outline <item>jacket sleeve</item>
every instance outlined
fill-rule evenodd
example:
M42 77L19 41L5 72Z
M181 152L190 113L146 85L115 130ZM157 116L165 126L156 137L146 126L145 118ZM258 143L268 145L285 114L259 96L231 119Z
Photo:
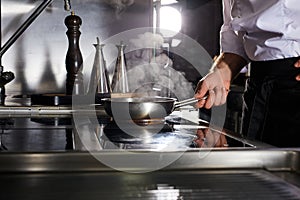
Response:
M223 0L223 25L221 26L220 35L220 47L221 53L233 53L243 57L245 60L249 61L249 60L248 56L247 56L244 48L242 34L238 34L240 33L234 31L231 26L231 10L232 6L231 4L231 0Z

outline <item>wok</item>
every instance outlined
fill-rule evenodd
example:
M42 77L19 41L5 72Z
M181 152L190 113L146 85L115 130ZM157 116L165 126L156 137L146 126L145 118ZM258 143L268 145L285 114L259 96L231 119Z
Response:
M164 118L173 112L177 108L186 105L194 103L199 100L194 98L184 100L177 103L175 98L161 97L133 97L131 98L106 98L102 99L103 104L105 110L107 114L115 119L130 120L156 119L160 119ZM206 97L202 98L205 99Z

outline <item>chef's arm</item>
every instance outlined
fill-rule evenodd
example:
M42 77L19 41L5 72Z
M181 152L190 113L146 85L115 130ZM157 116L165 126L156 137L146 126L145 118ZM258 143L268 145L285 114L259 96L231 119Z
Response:
M232 29L231 22L231 1L223 1L223 16L224 22L221 28L220 33L220 50L222 53L215 59L211 69L209 73L199 81L196 89L195 98L199 99L195 106L199 108L204 107L208 109L215 105L215 106L220 105L225 103L232 80L238 75L241 70L249 61L243 45L243 36L241 33L237 33ZM204 96L208 96L208 98L201 100Z
M221 53L215 60L210 71L212 72L218 70L222 75L224 81L232 82L233 79L236 78L236 77L242 69L242 68L246 66L248 62L241 56L238 55L233 53Z

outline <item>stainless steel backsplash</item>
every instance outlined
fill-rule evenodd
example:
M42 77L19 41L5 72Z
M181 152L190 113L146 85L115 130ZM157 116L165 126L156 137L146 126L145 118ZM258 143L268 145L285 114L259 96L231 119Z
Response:
M12 71L16 78L10 83L6 85L6 95L25 95L45 93L64 93L66 77L65 58L68 46L68 42L66 34L67 28L64 23L65 16L70 15L70 11L64 11L64 0L54 0L15 42L2 57L1 63L5 71ZM74 10L76 15L80 16L82 19L80 42L80 47L84 62L87 59L91 59L95 52L93 45L98 37L103 40L121 32L135 28L152 26L152 15L153 11L152 4L152 0L135 0L121 1L115 0L111 1L105 0L71 0L71 10ZM40 0L1 0L1 47L31 14L34 10L42 1Z

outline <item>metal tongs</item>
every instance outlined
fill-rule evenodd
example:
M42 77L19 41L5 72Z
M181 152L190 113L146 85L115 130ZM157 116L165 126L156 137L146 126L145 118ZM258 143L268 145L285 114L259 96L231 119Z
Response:
M192 104L197 102L201 100L207 99L208 97L209 96L205 96L199 99L193 98L195 97L191 98L177 102L174 103L174 108L178 108L183 106Z

